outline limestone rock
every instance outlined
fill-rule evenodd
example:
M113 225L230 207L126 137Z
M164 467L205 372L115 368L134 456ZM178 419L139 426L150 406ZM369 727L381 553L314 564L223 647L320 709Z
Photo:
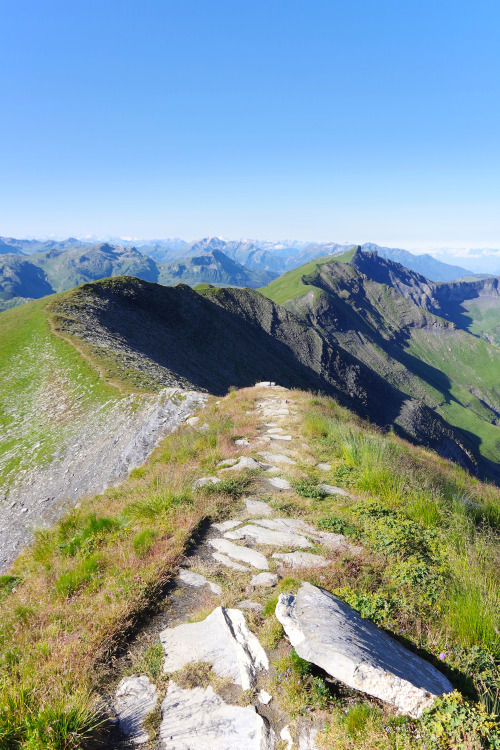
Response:
M282 463L291 465L295 465L297 463L288 456L283 454L268 452L259 452L258 456L259 454L266 461L273 463Z
M256 389L257 388L268 387L275 387L276 385L277 384L273 381L263 381L255 384Z
M252 498L245 498L246 509L248 514L253 515L270 515L273 513L273 509L266 503Z
M218 606L203 622L180 625L174 628L164 630L159 636L165 653L163 669L165 674L171 674L189 664L200 661L209 663L214 671L221 677L230 679L244 690L252 688L258 670L267 670L269 665L267 657L257 638L248 629L244 614L238 609L227 609Z
M404 713L419 718L425 708L431 706L436 696L452 691L453 687L446 677L428 662L407 649L332 594L305 582L296 596L284 594L279 597L276 614L298 655L322 668L333 677L351 687L380 699Z
M260 570L268 570L268 563L264 555L256 551L243 546L236 545L227 539L210 539L209 544L219 552L241 562L246 563Z
M332 467L331 464L327 463L318 463L316 467L323 471L330 471Z
M207 750L207 746L212 750L271 750L274 746L274 738L261 716L259 716L253 706L244 707L227 704L216 694L211 686L204 689L200 687L185 690L178 687L175 683L171 682L162 705L162 714L163 718L160 728L160 737L164 750Z
M220 563L226 567L233 569L239 572L251 572L250 568L242 565L232 560L224 554L216 552L212 554L213 559Z
M158 694L155 685L151 683L148 677L144 676L132 676L122 679L116 690L114 706L119 720L120 728L131 740L135 744L144 744L149 740L149 736L143 725L145 718L155 709L158 699Z
M283 428L275 426L271 427L268 428L270 429L267 429L268 434L279 434L284 432Z
M208 585L213 593L217 595L222 594L222 588L217 584L211 582L202 575L180 567L179 572L179 577L181 581L187 585L198 587Z
M291 529L295 531L310 537L317 543L325 546L337 552L342 553L360 554L362 551L362 547L354 545L343 535L330 532L321 531L312 526L301 519L279 518L275 519L255 519L252 524L260 525L278 531L287 531Z
M324 557L311 553L298 551L291 553L276 553L272 555L273 559L281 560L286 566L294 568L309 567L326 567L329 563Z
M273 587L278 583L278 577L276 574L264 572L253 577L250 582L252 586Z
M250 441L246 438L240 438L242 439L238 439L235 441L235 445L242 446L246 446L250 445Z
M270 436L272 440L290 441L292 440L292 436L288 435L272 434Z
M311 542L304 536L300 535L289 529L285 530L274 530L260 526L250 524L234 530L226 532L224 536L228 539L241 540L249 537L257 544L269 545L281 547L291 547L308 548L313 546Z
M321 490L327 494L332 495L339 495L343 496L350 497L350 494L341 488L327 484L318 484L317 487Z
M199 423L200 419L199 417L194 416L187 419L186 420L186 424L193 426L197 425Z

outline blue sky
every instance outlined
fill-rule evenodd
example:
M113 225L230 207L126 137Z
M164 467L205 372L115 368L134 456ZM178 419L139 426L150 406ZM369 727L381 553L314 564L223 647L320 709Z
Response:
M222 236L374 242L424 250L431 247L500 247L500 56L498 50L499 2L415 2L296 0L209 0L71 0L0 0L0 23L3 31L0 70L0 234L17 236L109 234L136 237L180 236L189 239L215 233Z

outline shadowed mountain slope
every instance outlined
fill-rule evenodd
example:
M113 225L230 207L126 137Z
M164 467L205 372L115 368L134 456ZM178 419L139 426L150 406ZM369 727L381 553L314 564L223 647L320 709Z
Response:
M403 392L420 400L457 427L475 435L477 448L485 457L496 463L500 458L500 350L459 328L452 318L457 318L446 300L455 294L455 307L469 288L467 284L434 284L424 277L393 262L380 258L374 253L365 253L358 248L336 258L322 259L288 273L263 289L263 293L286 307L345 351L355 356ZM472 282L476 290L491 287L491 279ZM444 319L445 309L449 310L449 320Z
M393 427L401 434L429 446L475 471L474 445L465 434L458 434L421 402L408 396L386 381L357 358L328 340L320 331L299 321L296 317L257 292L246 289L206 289L202 295L183 285L168 288L129 278L116 278L82 286L51 304L55 325L60 334L88 347L105 374L118 373L121 379L142 380L144 387L181 386L223 395L232 386L246 386L260 380L274 380L288 387L296 387L328 393L359 414L384 427ZM487 462L483 462L482 470L488 470Z

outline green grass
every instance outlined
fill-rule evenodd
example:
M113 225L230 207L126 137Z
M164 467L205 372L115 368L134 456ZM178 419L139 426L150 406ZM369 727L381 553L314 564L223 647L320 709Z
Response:
M14 481L22 471L45 464L72 439L78 426L99 413L104 415L121 396L117 390L101 380L98 373L73 347L51 332L48 307L53 297L4 312L0 316L0 429L2 433L0 445L0 483Z
M262 294L270 299L275 303L283 305L284 303L302 296L309 291L316 293L318 291L316 287L307 283L303 278L312 276L321 265L335 263L347 263L351 260L356 248L354 248L338 256L328 256L323 258L319 258L284 274L266 286L259 289Z

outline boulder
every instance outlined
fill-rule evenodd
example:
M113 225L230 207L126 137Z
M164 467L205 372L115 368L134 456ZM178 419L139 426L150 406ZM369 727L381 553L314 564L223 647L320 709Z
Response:
M276 614L298 655L302 658L320 667L333 677L351 688L364 692L385 702L406 714L419 718L424 710L432 705L435 698L454 689L448 679L432 665L409 650L332 594L305 582L300 588L296 596L285 594L280 595L276 609Z
M164 630L160 635L165 657L163 668L164 673L171 674L189 664L201 661L210 664L214 672L221 677L230 679L244 690L250 689L254 685L257 671L268 669L268 659L258 640L248 629L244 614L238 609L227 609L219 606L203 622L184 624Z
M121 730L135 744L143 744L149 741L149 734L143 727L144 720L156 707L158 699L157 689L146 675L125 677L119 684L115 694L114 706L118 717Z
M160 728L160 737L164 750L207 750L207 746L212 750L272 750L274 743L272 732L253 706L239 706L227 704L216 694L211 686L206 688L182 689L173 682L170 682L162 707L162 722Z

